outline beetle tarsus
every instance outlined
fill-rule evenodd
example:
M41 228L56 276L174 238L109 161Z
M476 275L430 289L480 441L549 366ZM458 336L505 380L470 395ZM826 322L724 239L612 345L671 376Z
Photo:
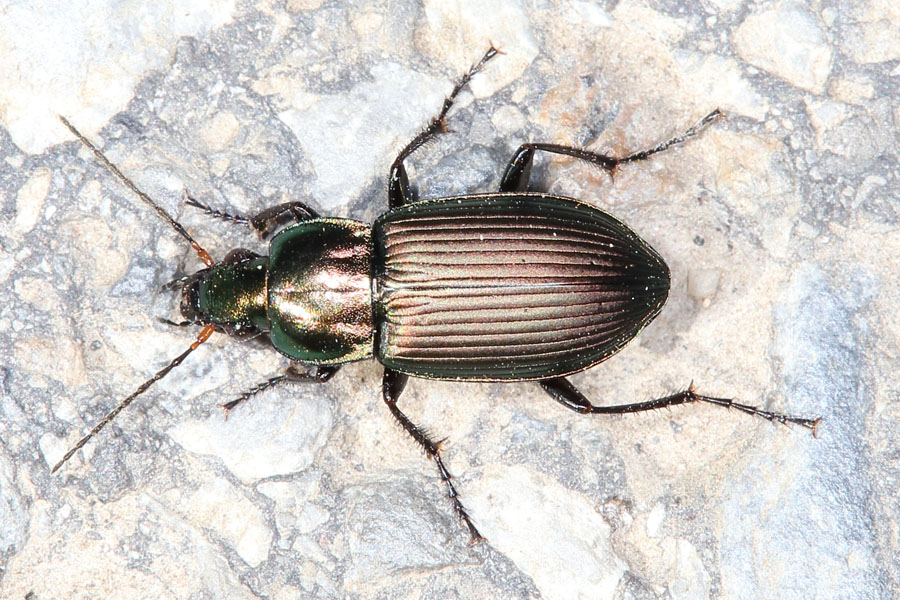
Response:
M200 209L208 216L215 219L238 225L248 225L248 218L241 215L237 215L221 211L213 208L209 205L199 201L185 192L184 195L184 203L189 206Z
M270 378L243 392L235 399L220 405L225 412L226 420L231 412L237 405L262 392L284 383L324 383L330 380L339 370L341 366L320 366L306 367L306 372L299 369L305 365L299 365L294 362L281 374Z
M696 402L704 402L727 408L734 408L745 413L783 424L796 424L812 430L814 436L820 419L807 419L779 413L762 410L752 406L739 403L729 399L704 396L696 393L692 383L686 390L667 396L649 401L611 406L595 406L573 385L566 378L552 378L538 381L542 388L553 398L564 406L581 414L624 414L647 411Z
M252 397L266 390L277 386L287 380L287 376L283 374L269 378L265 381L255 385L249 389L243 392L236 398L220 405L224 412L226 420L234 408L238 405Z
M415 201L413 194L410 188L407 174L403 162L415 151L439 135L449 132L445 119L457 96L468 84L474 75L480 71L488 61L500 52L492 45L480 60L471 67L456 83L452 91L445 99L439 114L431 120L428 126L403 148L391 166L389 177L388 193L390 210Z
M221 211L199 201L185 193L185 204L199 209L212 218L234 224L246 226L255 232L263 240L267 239L282 226L292 221L297 223L320 217L319 213L307 205L301 202L289 202L265 209L257 214L249 217L242 215Z
M681 143L698 134L710 124L715 121L725 117L723 112L717 108L699 121L693 126L681 134L661 143L650 149L636 152L620 159L615 159L616 163L614 167L625 163L643 160L653 155L664 151L673 146Z
M683 402L691 402L700 401L728 408L734 408L747 414L757 416L765 419L771 422L777 422L783 424L794 424L799 425L811 430L816 437L817 427L822 418L811 419L796 417L791 415L763 410L753 406L736 402L734 399L709 397L696 394L691 387L690 389L674 396L686 395L689 398Z
M397 401L403 390L408 380L408 375L389 369L385 369L382 387L383 398L393 416L413 439L421 446L428 456L435 462L442 480L448 488L448 495L452 503L454 510L469 532L472 544L484 539L473 523L468 512L460 501L458 492L452 481L453 477L445 465L440 454L440 446L443 441L437 442L432 441L424 430L412 422L397 406Z

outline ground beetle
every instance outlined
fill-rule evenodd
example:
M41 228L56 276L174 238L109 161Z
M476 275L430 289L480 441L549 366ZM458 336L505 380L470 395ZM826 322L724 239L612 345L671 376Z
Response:
M538 150L583 159L611 173L621 164L642 160L690 137L722 114L717 109L683 134L648 150L617 158L562 145L535 143L521 145L505 169L498 192L415 202L403 162L419 147L446 131L445 118L458 93L498 51L493 47L458 81L436 118L400 152L391 166L388 189L389 210L371 225L347 219L323 218L304 203L292 202L266 210L251 218L222 213L189 197L187 203L219 218L246 225L271 241L267 257L242 248L230 251L219 264L168 213L134 185L104 155L63 117L63 123L104 165L188 241L208 268L173 282L181 287L182 324L204 327L193 344L118 405L52 467L54 472L133 400L180 363L215 331L244 339L266 334L274 348L292 362L285 372L260 384L223 406L228 410L255 394L284 382L327 382L344 363L374 357L384 365L382 396L393 416L435 462L456 511L474 541L482 538L461 502L437 443L401 411L397 403L409 376L460 381L535 381L553 398L578 413L629 414L698 401L733 408L774 421L798 424L814 430L819 421L793 417L686 390L656 400L615 406L594 406L565 378L613 356L659 313L667 298L670 283L669 268L657 252L617 218L577 200L527 190L534 153ZM276 232L287 220L294 223Z

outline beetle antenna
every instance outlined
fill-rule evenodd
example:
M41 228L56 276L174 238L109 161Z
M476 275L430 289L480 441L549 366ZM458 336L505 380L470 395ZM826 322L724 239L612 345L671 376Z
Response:
M79 141L88 148L101 163L129 189L149 206L163 219L171 225L177 233L187 240L191 246L197 253L201 261L209 267L215 264L209 253L198 244L187 232L181 224L177 221L161 206L140 189L128 178L104 155L102 151L77 130L66 118L60 115L59 118L62 122Z
M182 363L185 358L210 337L215 330L214 326L208 324L200 333L190 347L178 356L151 378L139 386L136 391L122 401L113 409L73 446L65 454L55 465L51 470L52 475L93 437L109 423L116 418L121 411L156 382L163 378L173 369Z

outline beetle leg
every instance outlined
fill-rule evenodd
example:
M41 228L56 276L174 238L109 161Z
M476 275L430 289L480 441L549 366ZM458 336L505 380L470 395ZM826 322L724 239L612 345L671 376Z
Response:
M542 388L553 398L571 410L584 414L622 414L639 412L696 402L704 402L728 408L734 408L742 412L785 424L797 424L812 430L814 435L820 419L808 419L762 410L755 407L738 403L731 399L709 397L697 394L692 384L685 390L672 395L644 402L612 406L595 406L576 388L564 377L537 381Z
M527 190L535 151L539 150L556 154L571 156L599 166L611 174L619 165L646 159L696 135L710 123L725 116L717 109L683 133L659 144L651 149L639 151L620 158L592 152L582 149L557 144L535 143L524 144L519 147L508 164L501 180L499 192L521 192Z
M414 195L410 189L407 173L403 161L420 147L440 134L448 132L445 121L445 117L452 106L456 97L478 71L491 59L500 52L492 45L482 58L467 71L456 83L449 96L445 98L442 108L438 115L432 119L428 126L415 137L400 153L392 164L390 171L388 192L389 208L393 209L415 201Z
M281 374L256 385L241 394L235 399L221 405L225 412L226 418L236 406L261 392L286 382L295 383L326 383L339 370L340 366L310 366L293 363ZM306 367L305 372L299 369Z
M395 418L409 434L424 450L429 457L435 461L441 478L447 486L449 495L455 511L467 528L470 534L472 542L477 542L484 539L473 524L467 511L459 499L459 495L452 481L452 476L444 464L440 455L440 442L436 443L430 439L427 433L409 419L397 406L397 401L403 390L408 380L408 375L389 369L385 369L382 387L384 401Z
M302 202L293 202L285 203L266 209L255 215L250 217L228 213L212 208L208 205L201 202L186 194L185 203L190 206L201 209L207 215L220 220L240 225L245 225L258 234L261 239L266 239L280 227L291 220L297 223L307 220L317 218L321 216L313 209Z
M319 213L304 203L298 202L289 202L266 209L250 218L250 227L263 239L267 239L281 225L292 220L296 224L304 221L319 218Z
M241 215L236 215L224 212L214 208L195 199L185 191L184 196L184 203L189 206L200 209L209 217L227 222L242 225L248 224L248 219Z

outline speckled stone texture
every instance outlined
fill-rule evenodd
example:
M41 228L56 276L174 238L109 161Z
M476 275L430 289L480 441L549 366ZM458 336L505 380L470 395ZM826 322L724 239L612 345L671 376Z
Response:
M0 5L0 550L0 598L74 598L618 599L889 599L900 595L900 342L900 204L898 174L900 10L894 0L828 2L517 1L233 1L39 0ZM208 219L182 203L184 191L219 208L247 214L290 199L305 199L328 214L369 221L386 209L386 177L393 157L436 111L455 80L492 42L504 51L472 83L450 115L451 131L412 157L409 173L423 198L494 189L513 150L524 141L567 143L616 154L646 148L689 127L718 106L729 116L686 144L610 176L567 158L538 158L535 187L582 199L617 215L659 251L672 268L673 287L662 315L618 356L571 379L597 404L641 401L685 387L803 416L824 417L818 435L713 407L693 406L624 417L581 416L560 407L533 385L412 381L401 401L409 415L439 437L465 502L489 542L471 548L433 468L393 421L380 400L380 368L373 360L347 366L325 386L288 386L256 397L225 420L217 405L281 370L286 362L265 347L216 336L126 411L55 476L48 467L114 404L191 343L194 331L167 327L157 317L177 318L177 299L159 289L182 269L198 269L196 257L174 233L81 148L55 118L66 114L141 187L174 213L217 258L233 247L265 248L244 229Z

